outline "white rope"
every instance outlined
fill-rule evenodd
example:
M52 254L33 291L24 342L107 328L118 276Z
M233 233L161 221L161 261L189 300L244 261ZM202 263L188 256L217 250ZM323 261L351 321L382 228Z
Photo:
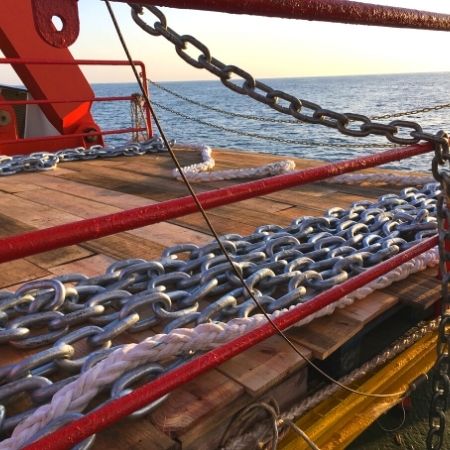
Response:
M82 411L95 396L103 386L110 384L127 371L145 363L161 361L189 351L205 351L226 343L268 322L262 313L248 318L236 318L227 323L212 323L202 324L192 329L184 328L174 330L167 334L160 334L148 338L138 344L128 344L117 350L89 370L85 372L75 381L65 386L54 395L50 403L40 407L31 415L16 427L11 437L0 443L0 450L17 450L44 426L55 418L69 412ZM296 326L304 325L319 317L330 314L337 308L341 308L353 302L368 295L375 290L383 288L396 281L401 280L412 274L438 264L438 250L435 248L419 256L359 289L297 323ZM286 309L272 313L270 318L275 318L287 311Z
M423 185L434 182L434 178L429 176L407 175L401 175L389 173L354 173L352 174L344 174L328 179L322 180L322 182L328 183L374 185L409 185L414 184L419 185Z
M209 146L203 145L183 145L183 147L187 147L200 152L201 162L187 166L182 168L188 180L192 182L206 182L236 179L256 178L260 178L282 174L294 171L296 166L295 162L289 159L277 161L262 166L249 168L233 169L217 171L212 172L215 166L215 161L212 155L212 150ZM353 173L351 174L345 174L323 180L321 182L329 183L352 184L389 185L423 185L434 181L433 177L423 176L400 175L389 173ZM178 181L182 179L177 169L173 169L172 174Z
M277 175L293 171L295 168L295 162L291 160L286 160L278 161L257 167L225 170L220 171L210 172L215 166L215 161L213 157L211 148L205 145L200 145L196 146L189 146L190 148L199 150L201 156L202 162L190 165L182 168L188 180L192 182L199 182L218 181L235 179L258 178ZM172 174L176 179L181 180L181 176L178 169L173 169Z

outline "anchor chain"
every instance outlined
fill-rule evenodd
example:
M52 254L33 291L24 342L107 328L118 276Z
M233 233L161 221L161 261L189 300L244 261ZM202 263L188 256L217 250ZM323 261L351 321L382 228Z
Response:
M0 421L0 431L7 435L15 425L33 412L36 404L45 403L57 391L114 350L113 340L127 331L131 333L155 329L168 333L173 329L210 322L227 322L236 317L247 318L259 312L226 262L216 242L201 247L191 244L176 245L165 250L160 260L148 261L140 259L116 261L102 275L91 277L76 273L26 283L14 292L0 290L0 342L24 349L48 347L16 363L0 367L0 404L6 404L7 411L16 391L26 392L34 405L31 409L6 417ZM245 237L235 234L224 235L221 239L251 290L270 314L307 301L320 292L338 284L420 241L436 232L436 204L437 184L428 184L421 189L407 188L397 194L384 195L374 202L362 201L354 203L350 209L332 208L322 217L304 217L296 219L287 227L270 224L257 228L253 234ZM126 380L149 379L169 369L165 366L148 365L128 374ZM122 394L128 385L122 379L111 386L113 396ZM75 356L75 348L80 341L86 343L82 353ZM179 359L167 363L177 364L193 356L184 353ZM55 373L58 381L49 381Z
M450 235L450 212L449 208L450 182L450 173L449 168L450 156L448 136L441 131L438 136L443 139L441 144L435 144L435 153L432 164L433 175L441 185L441 191L438 196L437 207L438 232L439 240L441 288L442 293L441 308L441 317L437 349L437 361L433 372L432 383L432 398L429 417L429 430L426 441L428 450L440 450L444 444L446 424L446 414L450 389L450 312L449 284L450 280L450 255L449 251Z
M117 146L109 146L103 147L99 145L94 145L87 149L83 147L72 148L60 150L54 153L46 152L38 152L27 155L18 155L10 156L0 155L0 176L7 176L25 172L29 172L46 171L55 169L60 162L66 162L88 160L104 158L112 158L120 156L135 156L164 151L163 143L160 137L156 136L143 142L138 142Z

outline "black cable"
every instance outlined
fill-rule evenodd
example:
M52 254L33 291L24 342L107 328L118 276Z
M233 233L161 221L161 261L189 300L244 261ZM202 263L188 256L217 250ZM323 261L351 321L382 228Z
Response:
M231 268L240 281L243 287L248 294L250 298L254 301L258 308L280 337L302 358L313 368L332 383L336 384L346 391L363 396L378 398L402 397L406 392L399 392L387 394L374 394L361 392L344 385L326 373L314 363L302 352L297 347L278 326L270 317L248 286L240 272L236 268L230 255L221 241L206 212L202 206L191 184L185 175L179 162L163 130L157 117L135 66L129 50L122 33L109 0L104 0L123 48L146 103L151 113L163 141L180 175L195 203L223 254L231 266ZM130 4L131 7L140 9L138 5Z

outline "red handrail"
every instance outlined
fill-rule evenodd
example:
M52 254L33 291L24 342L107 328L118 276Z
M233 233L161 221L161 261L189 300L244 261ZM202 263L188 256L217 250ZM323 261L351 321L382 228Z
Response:
M71 245L140 227L189 214L199 211L191 195L147 206L57 226L41 230L32 231L16 236L0 239L0 263L65 246ZM204 209L208 209L266 194L287 188L300 185L354 171L426 153L432 151L434 147L429 143L390 150L381 153L307 169L260 180L249 182L198 194L198 198Z
M230 13L235 14L246 14L296 19L333 22L364 25L450 31L450 15L389 6L371 4L345 0L249 0L243 1L225 0L140 0L139 4L154 5L185 9L195 9ZM124 2L127 0L111 0L118 2Z
M0 58L0 64L6 64L13 65L20 64L47 65L89 65L112 66L129 66L129 62L122 60L91 60L87 59L65 60L67 61L41 58ZM134 60L132 64L139 66L141 71L141 77L143 81L143 86L146 94L148 95L147 77L145 65L142 61ZM150 111L147 105L144 105L146 120L146 131L149 137L152 135L151 122L151 116ZM66 138L72 135L65 135ZM57 102L58 103L65 103L63 102Z
M24 450L65 450L69 449L89 436L105 428L189 381L271 336L277 332L269 322L189 362L188 362L155 380L118 399L109 402L83 417L66 425L47 436L25 447ZM309 301L294 308L274 319L278 327L283 330L293 325L302 319L336 301L360 287L374 280L437 245L439 239L435 236L403 252L320 294Z
M46 99L36 100L32 99L28 100L4 100L0 101L0 106L2 105L19 106L31 104L32 105L37 105L51 103L67 103L92 102L98 102L121 101L129 101L133 100L134 96L109 96L107 97L96 97L89 99Z

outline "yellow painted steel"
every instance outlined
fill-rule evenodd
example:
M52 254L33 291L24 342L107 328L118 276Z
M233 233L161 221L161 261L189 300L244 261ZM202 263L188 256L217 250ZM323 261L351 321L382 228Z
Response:
M343 450L362 432L382 414L400 401L400 397L377 398L360 395L340 389L337 393L314 408L295 422L318 446L322 450ZM430 333L374 374L362 380L359 385L351 385L360 392L386 394L397 392L404 392L409 389L410 384L421 375L430 371L436 360L436 351L437 333ZM286 437L280 442L279 450L304 450L311 449L300 436L291 430Z

